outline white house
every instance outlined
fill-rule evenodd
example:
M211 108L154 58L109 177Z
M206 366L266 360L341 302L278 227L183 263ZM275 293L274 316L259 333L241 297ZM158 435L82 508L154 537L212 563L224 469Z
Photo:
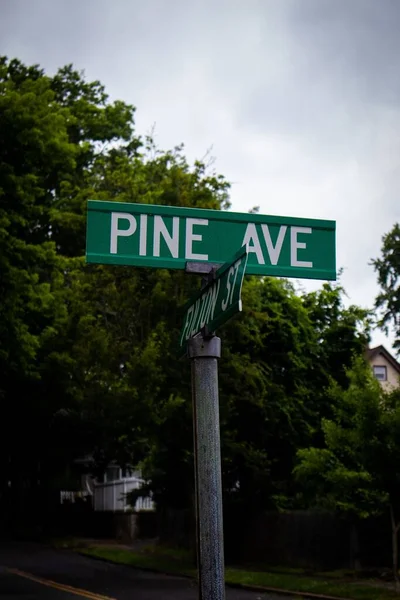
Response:
M78 498L91 496L93 509L97 511L125 512L133 508L127 503L126 494L134 490L140 489L144 484L140 470L134 470L127 468L123 469L115 464L110 464L105 471L101 478L95 478L89 473L83 474L81 480L81 491L77 492L66 491L62 491L60 497L61 503L66 502L74 502ZM150 496L147 495L138 497L134 509L136 511L151 511L155 509L154 504ZM83 459L75 462L85 464L86 467L91 463L90 459Z

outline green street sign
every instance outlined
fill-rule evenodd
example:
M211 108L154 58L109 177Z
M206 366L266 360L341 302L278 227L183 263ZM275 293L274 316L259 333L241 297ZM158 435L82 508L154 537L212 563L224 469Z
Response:
M247 274L329 280L336 280L335 231L335 221L329 221L210 210L88 200L86 260L90 263L125 265L174 269L184 269L188 261L216 263L226 263L238 249L247 245L248 257Z
M242 311L241 293L242 285L247 263L248 254L245 246L235 256L232 262L227 263L216 271L215 279L209 283L193 298L187 303L185 312L184 323L180 338L180 347L184 346L188 339L201 332L206 327L210 332L214 331L238 312Z

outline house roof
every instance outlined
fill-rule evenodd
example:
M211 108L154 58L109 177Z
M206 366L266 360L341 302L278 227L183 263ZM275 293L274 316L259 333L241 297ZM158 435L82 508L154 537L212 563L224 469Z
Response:
M400 374L400 363L393 357L391 353L390 354L382 344L378 346L373 348L367 348L366 355L367 353L367 357L371 362L376 356L382 355L393 367Z

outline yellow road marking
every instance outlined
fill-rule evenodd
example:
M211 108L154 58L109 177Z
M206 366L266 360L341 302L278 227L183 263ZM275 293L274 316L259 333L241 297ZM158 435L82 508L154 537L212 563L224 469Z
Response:
M110 597L98 594L85 590L56 582L35 576L29 573L12 568L5 569L10 573L30 580L41 584L50 587L66 592L87 598L91 600L116 600Z

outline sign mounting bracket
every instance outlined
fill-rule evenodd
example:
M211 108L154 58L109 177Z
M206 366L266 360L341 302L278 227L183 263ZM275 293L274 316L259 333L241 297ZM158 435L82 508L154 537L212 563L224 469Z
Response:
M201 262L191 261L186 261L185 268L185 273L196 274L202 274L207 275L214 270L217 271L219 267L221 267L224 263Z

